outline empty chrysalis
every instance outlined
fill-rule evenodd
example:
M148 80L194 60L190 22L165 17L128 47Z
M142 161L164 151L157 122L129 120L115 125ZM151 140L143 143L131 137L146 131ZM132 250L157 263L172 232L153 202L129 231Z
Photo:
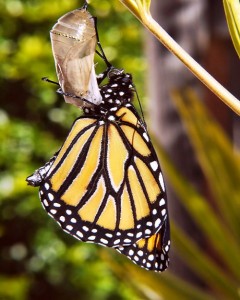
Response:
M88 102L98 105L101 103L102 97L100 93L96 77L94 65L94 58L96 45L97 41L94 18L92 16L87 10L86 5L81 8L74 10L62 16L53 27L50 33L53 54L58 78L61 89L65 93L64 98L67 103L73 104L79 107L92 105L78 98L70 97L67 94L73 95L88 100Z

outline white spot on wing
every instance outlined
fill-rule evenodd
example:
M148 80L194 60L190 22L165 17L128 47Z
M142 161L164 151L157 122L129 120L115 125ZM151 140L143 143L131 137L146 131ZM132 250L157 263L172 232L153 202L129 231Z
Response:
M148 256L148 260L153 261L154 259L154 255L152 254Z
M105 234L105 235L110 238L114 237L113 236L112 234L108 233Z
M48 197L50 201L53 201L54 197L51 193L48 193Z
M130 249L128 254L131 256L135 253L134 252L132 249Z
M161 213L163 217L166 213L166 209L163 209Z
M151 268L151 264L149 262L145 265L149 268Z
M44 206L47 206L45 207L49 206L48 202L45 198L43 201Z
M153 170L154 171L156 171L158 167L158 165L157 161L154 161L150 163L151 167Z
M44 183L46 184L44 185L47 191L50 187L48 183Z
M143 135L144 139L148 142L149 142L149 138L146 132L144 132Z
M133 237L135 235L132 233L127 233L128 236Z
M62 216L58 219L62 222L65 222L65 218L66 217Z
M164 186L163 176L161 172L160 171L159 177L159 181L163 191L165 192L165 184Z
M139 257L135 255L134 258L135 261L139 261Z
M84 231L89 231L89 228L86 226L84 226L82 227Z
M142 232L138 232L140 233L137 233L136 237L139 238L142 236Z
M159 205L162 206L165 204L165 200L162 198L160 201Z
M115 117L111 115L108 117L108 120L113 121L115 120Z
M81 238L83 238L83 234L79 231L77 231L76 234Z
M161 223L161 219L159 217L155 222L155 228L158 228Z
M70 231L73 229L73 226L69 225L68 226L67 224L66 229Z
M100 241L105 244L108 244L108 241L105 239L101 238Z

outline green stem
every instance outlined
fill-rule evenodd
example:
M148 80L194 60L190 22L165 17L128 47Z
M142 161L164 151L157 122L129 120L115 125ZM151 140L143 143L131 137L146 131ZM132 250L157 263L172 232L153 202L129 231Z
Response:
M178 44L172 39L169 35L151 16L144 8L140 0L120 0L142 23L158 40L185 64L196 77L200 80L220 99L228 106L237 114L240 115L240 101L234 96L225 88L213 77L199 64Z

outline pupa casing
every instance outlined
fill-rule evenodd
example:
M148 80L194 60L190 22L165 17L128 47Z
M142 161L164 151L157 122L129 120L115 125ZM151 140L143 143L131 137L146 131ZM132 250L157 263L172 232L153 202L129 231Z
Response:
M79 107L86 106L91 106L91 103L98 105L100 104L102 99L97 82L94 64L94 58L97 40L94 19L90 13L84 7L70 12L62 16L53 27L50 33L53 54L55 62L57 74L60 86L63 92L89 100L87 103L78 98L71 97L64 95L65 101Z

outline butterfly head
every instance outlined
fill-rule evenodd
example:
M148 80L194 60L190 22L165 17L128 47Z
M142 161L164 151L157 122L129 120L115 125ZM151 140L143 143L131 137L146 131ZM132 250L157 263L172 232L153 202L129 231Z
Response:
M108 76L109 80L109 84L114 84L114 83L119 85L119 87L124 86L125 86L132 89L133 88L132 75L128 73L125 73L123 69L119 69L113 68L109 71Z

